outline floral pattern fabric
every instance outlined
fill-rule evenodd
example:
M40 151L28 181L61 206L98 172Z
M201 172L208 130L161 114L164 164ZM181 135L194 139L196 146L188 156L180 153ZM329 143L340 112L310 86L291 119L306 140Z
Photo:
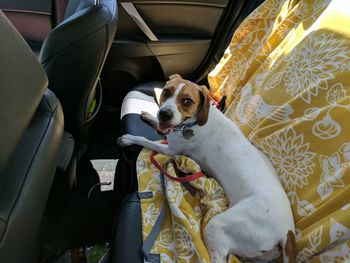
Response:
M211 178L202 177L189 183L197 190L196 196L192 196L181 183L172 180L165 177L165 199L161 185L160 176L160 172L150 161L151 151L145 148L139 154L136 166L139 192L153 192L153 198L141 199L142 221L142 229L143 241L147 238L153 227L162 209L163 202L166 202L168 207L160 232L155 243L150 252L153 254L160 254L161 262L210 263L210 258L202 237L202 231L212 217L226 210L228 206L228 201L225 196L224 191L217 181ZM170 158L174 158L178 169L183 172L192 174L200 171L200 167L192 160L184 156L171 157L164 155L158 154L154 157L161 166ZM177 176L173 165L167 165L166 170L171 176ZM240 262L233 256L231 256L230 263Z
M227 108L226 116L236 123L248 139L267 155L277 172L290 201L296 225L297 255L297 262L350 262L350 67L350 2L346 0L267 0L247 18L236 31L224 56L208 78L212 93L219 99L224 95L227 96Z

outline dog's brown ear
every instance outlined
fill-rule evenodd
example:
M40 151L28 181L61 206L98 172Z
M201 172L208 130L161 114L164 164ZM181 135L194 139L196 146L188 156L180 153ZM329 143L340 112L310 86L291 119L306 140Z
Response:
M209 114L210 102L209 96L207 94L207 87L205 86L200 86L199 94L200 96L200 104L198 109L197 118L197 123L200 127L201 126L205 125L208 119Z
M183 78L178 74L173 74L169 76L169 78L170 80L178 78L181 79Z

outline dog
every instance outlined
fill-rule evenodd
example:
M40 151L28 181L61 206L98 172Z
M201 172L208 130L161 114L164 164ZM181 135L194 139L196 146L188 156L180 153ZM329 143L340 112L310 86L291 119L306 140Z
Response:
M168 145L151 141L143 137L127 134L120 137L117 141L123 147L135 144L140 145L160 153L170 155L184 155L188 156L197 162L205 173L219 181L223 188L229 201L229 208L224 212L217 215L210 220L203 233L205 243L208 249L212 263L224 263L229 254L233 254L244 260L263 262L273 260L283 255L283 262L295 262L295 232L293 216L288 198L273 167L265 155L252 145L244 136L236 125L210 103L205 86L201 86L184 79L177 74L169 77L161 93L157 118L146 112L141 113L142 119L149 123L161 133L167 135Z

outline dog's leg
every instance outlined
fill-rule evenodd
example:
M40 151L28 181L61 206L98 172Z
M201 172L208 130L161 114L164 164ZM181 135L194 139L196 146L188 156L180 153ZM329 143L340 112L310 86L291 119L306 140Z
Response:
M143 137L139 136L135 136L128 134L118 137L117 142L118 144L123 147L132 145L137 144L135 145L140 145L157 152L160 153L170 155L177 155L177 154L174 150L170 149L168 145L164 144L159 144L161 143L151 141Z
M158 119L149 113L144 111L141 112L141 117L145 122L149 123L152 127L156 129L158 126Z
M209 222L207 226L205 227L204 232L204 240L210 256L210 262L213 263L226 263L226 259L229 253L229 250L228 245L231 241L227 239L226 234L223 229L221 223L214 219L217 217L215 215Z

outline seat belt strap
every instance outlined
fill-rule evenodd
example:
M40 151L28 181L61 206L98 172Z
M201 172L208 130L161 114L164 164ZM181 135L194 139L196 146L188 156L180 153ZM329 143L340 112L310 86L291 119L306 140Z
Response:
M150 253L151 250L161 230L161 227L164 221L165 216L168 208L166 200L166 190L165 183L164 174L161 169L160 174L160 180L163 192L164 199L162 206L161 211L152 229L147 237L143 243L141 250L144 257L147 262L152 263L160 263L160 254L154 254ZM189 191L192 196L196 195L197 191L194 187L187 182L183 182L184 187ZM152 198L153 194L150 192L139 192L138 195L140 199L145 199ZM177 172L176 162L172 159L168 159L163 165L163 170L165 170L168 164L172 164Z
M160 171L160 180L163 191L164 198L162 206L161 211L152 229L147 237L143 243L142 247L141 248L142 253L146 261L152 263L160 263L160 255L158 254L151 254L150 252L155 242L157 237L161 230L161 227L163 223L167 209L166 199L165 186L164 174ZM168 161L162 166L166 167Z
M196 195L197 191L188 181L183 181L185 182L181 182L182 184L191 195L194 196ZM179 170L177 166L175 161L173 159L169 159L164 163L163 168L165 170L167 165L170 164L172 164L175 171L175 174L179 175ZM164 190L165 192L165 188L164 186Z
M122 2L121 5L124 9L126 12L132 19L142 31L151 41L158 41L158 39L146 23L141 16L137 10L132 2Z

